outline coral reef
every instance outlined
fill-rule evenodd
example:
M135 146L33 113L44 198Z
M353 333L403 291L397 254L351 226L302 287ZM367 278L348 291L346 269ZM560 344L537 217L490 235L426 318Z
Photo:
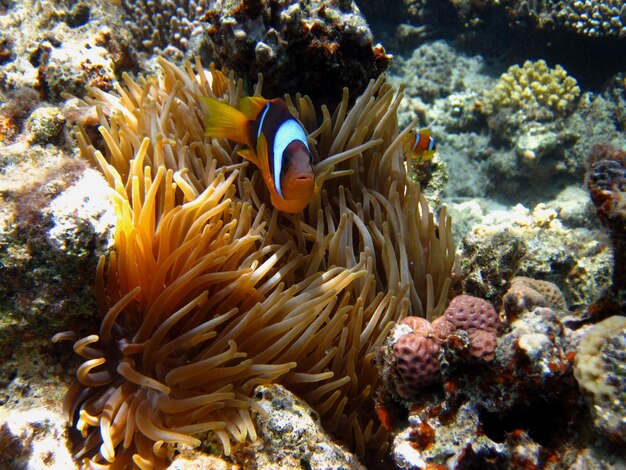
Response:
M388 395L382 396L379 404L380 414L388 418L387 425L395 430L391 454L397 468L404 469L445 467L450 468L541 468L547 466L558 468L584 468L589 463L617 468L625 462L624 457L614 454L609 445L586 432L592 424L575 382L572 364L575 356L573 332L563 327L552 309L539 307L521 312L509 326L508 331L498 338L493 361L487 364L459 362L455 349L449 346L442 354L448 365L442 369L443 387L423 388L412 400L399 402Z
M567 305L564 297L559 288L554 283L547 281L537 280L527 277L519 276L513 278L510 283L510 287L503 298L503 306L509 317L514 317L518 314L524 311L529 311L537 307L548 307L556 311L562 311L567 309Z
M269 207L267 190L258 172L240 161L231 142L205 137L202 96L213 96L235 104L241 97L241 86L218 71L177 67L161 58L162 74L135 81L126 75L120 97L92 88L85 104L98 107L105 153L95 148L85 127L77 136L83 156L95 160L115 192L116 226L114 250L99 263L95 280L103 322L98 333L76 340L75 351L85 359L66 401L66 413L85 437L78 440L75 457L120 467L131 461L142 467L169 461L175 443L197 446L207 430L229 455L232 443L256 439L252 411L264 412L251 397L256 385L278 382L299 395L319 413L323 426L353 448L359 457L376 462L387 449L387 431L376 423L373 394L379 381L373 358L391 327L407 315L438 316L445 308L455 259L449 219L442 209L438 225L418 187L408 176L401 142L406 132L398 132L396 113L401 99L383 79L372 81L351 108L347 89L332 118L324 107L319 118L309 98L289 99L289 105L315 139L310 141L320 191L301 214L285 215ZM78 339L74 332L63 332L54 339Z
M3 149L5 158L11 162L0 174L0 200L2 204L0 212L0 312L2 319L0 330L0 352L3 356L15 348L15 338L48 338L51 332L66 328L81 318L88 317L94 306L92 282L98 256L105 251L114 221L109 201L101 190L106 187L103 178L93 170L85 172L85 164L79 159L74 159L62 149L52 145L44 149L37 144L26 149L22 146Z
M575 79L567 74L565 70L558 64L551 69L543 59L535 62L525 61L522 67L515 65L511 66L499 79L494 89L485 95L485 112L496 112L503 108L508 108L513 111L524 109L527 115L538 114L549 118L555 115L562 115L572 111L580 94L580 90Z
M626 301L626 151L617 149L606 145L597 145L592 150L589 156L589 168L587 178L587 185L599 219L607 229L613 246L614 261L613 276L613 292L623 305Z
M7 58L0 63L0 92L4 93L23 88L31 88L37 90L41 98L56 103L63 101L66 93L83 96L86 84L112 90L117 77L117 71L122 68L133 70L135 62L127 44L129 36L120 24L115 6L104 1L89 7L88 22L79 21L78 5L87 6L84 2L77 2L73 8L68 8L64 2L52 0L37 1L30 0L14 5L6 15L0 16L0 30L13 39L4 46L9 48Z
M206 26L205 16L209 11L209 6L215 3L208 0L122 0L118 2L124 11L126 19L125 23L131 32L138 49L147 51L156 55L164 54L173 59L181 59L190 47L190 42L199 41Z
M621 0L605 0L601 2L590 0L571 0L559 1L551 0L542 2L503 0L489 0L484 2L460 1L451 2L469 22L472 18L480 18L484 13L484 9L493 8L497 14L503 14L507 16L511 24L517 26L529 26L544 30L557 31L569 31L582 36L594 38L622 38L626 36L626 10Z
M263 0L248 2L240 0L230 0L205 16L209 25L206 31L210 56L251 83L255 82L259 73L264 75L263 87L267 98L281 96L285 93L301 93L310 96L314 103L336 104L338 97L336 91L345 86L349 88L353 98L362 92L370 79L379 76L388 66L390 59L380 44L374 44L372 33L353 1L327 0L320 2L300 2L293 0L282 2Z
M575 79L567 74L560 65L550 69L544 59L535 62L525 61L522 67L513 64L500 78L493 89L484 93L481 111L486 113L488 126L501 143L512 145L521 165L532 168L539 168L545 173L546 168L561 165L561 172L566 170L562 154L564 145L576 140L576 136L569 132L563 120L574 111L580 95L580 90ZM518 167L515 173L522 174Z
M261 385L255 390L254 398L264 412L256 414L255 421L260 434L257 441L241 448L235 458L243 468L307 468L320 470L346 468L358 470L366 470L355 457L336 443L323 431L318 414L304 402L279 385Z
M461 295L454 298L444 313L432 322L420 317L406 317L390 334L381 351L378 361L385 388L388 393L404 399L413 397L423 387L442 382L442 368L450 367L446 357L446 349L454 351L454 364L458 363L458 357L477 359L486 362L493 361L497 338L502 326L498 315L490 303L482 299L467 295Z
M626 113L623 80L616 76L603 93L581 92L574 76L555 65L538 60L511 66L511 73L505 71L510 64L493 63L486 54L467 55L467 49L460 50L449 41L433 40L422 44L410 53L395 56L390 71L390 82L397 84L405 82L407 99L401 106L401 122L405 123L419 117L420 127L428 126L437 142L440 159L451 169L445 193L447 197L482 197L486 194L509 206L519 202L532 206L556 196L567 187L578 185L583 177L590 148L597 140L624 145L623 118ZM507 82L494 77L494 71L503 69ZM499 99L509 106L499 106ZM530 99L521 100L522 94Z
M488 300L499 306L499 302L507 288L507 283L515 274L518 269L522 259L527 254L527 248L523 237L508 230L498 231L489 234L479 231L473 231L463 238L461 245L461 265L463 272L463 291Z
M605 433L611 438L619 441L626 442L626 423L624 419L626 415L626 373L624 366L626 359L626 316L611 316L590 328L583 337L577 349L574 373L580 387L588 400L590 409L593 415L595 427Z
M602 291L610 285L612 266L612 249L599 229L584 227L567 227L558 216L557 210L543 204L538 204L532 211L518 204L507 211L493 211L479 218L471 231L462 241L461 267L464 273L463 287L465 292L487 299L499 308L502 297L509 288L509 282L515 275L549 281L559 286L570 310L581 309L600 297ZM457 210L451 205L451 213L456 214ZM557 308L557 313L562 314L562 310Z

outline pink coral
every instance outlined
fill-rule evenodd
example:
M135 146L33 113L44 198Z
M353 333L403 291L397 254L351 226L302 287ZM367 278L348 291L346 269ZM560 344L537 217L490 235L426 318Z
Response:
M403 398L408 398L412 396L416 390L424 386L438 382L441 377L439 358L439 354L440 348L438 343L432 338L413 333L409 333L400 337L393 347L395 359L395 368L398 374L399 380L396 384L396 389L399 395Z
M467 295L461 295L454 298L442 316L431 322L419 317L406 317L401 324L411 327L412 332L402 335L393 345L393 367L395 371L395 389L401 398L410 398L419 388L441 381L441 348L456 331L462 330L466 332L469 343L467 350L472 357L485 361L494 360L498 334L502 325L497 313L491 304L485 300Z
M495 350L498 334L502 326L499 316L492 305L487 301L483 299L467 295L459 295L452 300L442 317L446 321L453 325L455 330L463 330L467 332L470 340L470 346L469 351L471 355L481 360L490 361L495 357Z
M501 322L497 313L492 305L486 300L468 295L459 295L452 300L443 315L443 318L448 321L457 329L467 331L468 333L474 330L482 330L497 333L501 326Z

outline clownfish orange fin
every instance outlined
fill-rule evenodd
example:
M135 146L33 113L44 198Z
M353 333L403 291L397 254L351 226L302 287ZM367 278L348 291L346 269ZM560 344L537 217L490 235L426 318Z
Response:
M201 99L207 110L206 118L205 135L218 138L226 138L251 147L249 132L249 121L247 117L237 109L221 101L211 97L202 97Z
M258 168L260 168L260 165L258 157L252 149L246 148L248 149L242 149L237 151L237 154L246 160L251 162L253 164Z
M256 157L258 162L258 166L267 185L271 192L276 192L273 178L270 172L269 165L269 153L268 148L267 141L263 133L260 133L257 142L257 149Z
M268 102L268 100L264 98L257 96L248 96L240 99L239 104L239 109L242 114L246 116L246 118L252 121L256 120L261 112Z

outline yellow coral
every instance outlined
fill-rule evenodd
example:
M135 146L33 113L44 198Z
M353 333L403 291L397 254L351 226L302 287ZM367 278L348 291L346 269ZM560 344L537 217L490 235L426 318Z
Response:
M580 90L575 79L568 74L560 65L556 65L554 69L549 68L544 60L539 60L535 62L529 61L524 62L523 66L513 65L501 76L494 89L486 95L486 100L488 111L496 111L501 108L508 107L518 110L522 109L531 110L538 107L546 109L556 114L563 115L572 110L580 94Z
M604 320L593 326L581 341L577 351L574 373L581 389L590 399L595 407L609 406L617 397L620 392L613 384L607 382L608 373L603 356L603 350L612 338L624 333L626 329L626 317L615 315Z

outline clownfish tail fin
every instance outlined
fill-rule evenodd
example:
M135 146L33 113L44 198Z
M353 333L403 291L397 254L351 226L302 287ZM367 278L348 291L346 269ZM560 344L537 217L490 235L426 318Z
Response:
M226 138L245 145L252 147L249 131L250 127L250 120L239 110L221 101L211 97L203 97L202 101L207 111L206 118L205 135L218 138Z
M256 120L261 112L268 102L268 100L264 98L257 96L248 96L240 99L239 105L239 109L248 119L252 121Z

